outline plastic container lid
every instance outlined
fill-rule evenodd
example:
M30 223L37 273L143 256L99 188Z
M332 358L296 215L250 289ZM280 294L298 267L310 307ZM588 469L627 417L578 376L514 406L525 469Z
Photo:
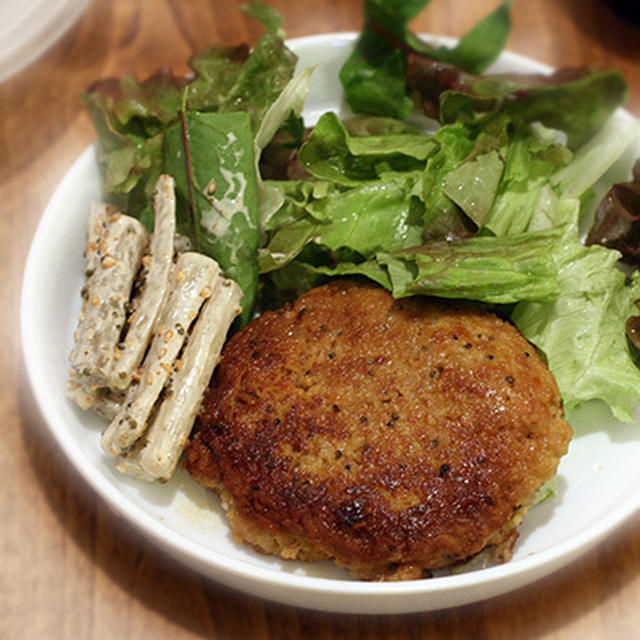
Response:
M0 83L21 70L50 48L75 22L83 13L90 0L5 0L0 3Z

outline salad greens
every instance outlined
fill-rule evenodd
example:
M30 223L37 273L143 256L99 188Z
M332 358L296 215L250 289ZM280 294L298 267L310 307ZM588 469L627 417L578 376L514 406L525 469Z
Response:
M141 218L150 229L152 220L151 195L157 177L164 172L174 175L178 197L178 226L195 250L211 255L243 289L242 322L247 322L252 314L258 286L256 251L258 240L258 208L254 153L254 138L270 108L293 77L297 58L286 46L280 26L282 19L274 10L254 1L243 9L264 24L266 31L250 51L248 46L224 47L214 45L191 58L193 77L176 77L164 69L141 83L129 76L97 82L83 95L98 133L98 160L102 171L106 198L130 214Z
M379 254L378 259L388 270L394 296L401 297L417 294L425 294L455 298L464 298L497 304L508 304L528 300L542 302L555 300L559 294L557 266L550 255L559 245L562 230L557 228L544 231L508 236L498 239L487 236L478 236L451 242L433 241L420 247L392 254Z
M630 356L625 333L625 321L636 309L635 302L640 296L640 281L636 276L628 283L625 275L615 267L621 254L600 246L585 247L578 240L574 230L567 234L565 247L553 255L558 267L558 282L560 293L556 300L548 302L519 302L510 318L527 338L546 354L549 367L557 380L563 399L565 411L568 415L585 401L595 398L604 399L617 419L632 421L632 409L638 404L639 382L639 371Z
M407 94L406 74L407 68L407 52L425 53L431 59L457 66L461 70L468 73L480 73L496 60L505 45L510 27L509 8L510 2L505 2L461 39L454 47L439 46L435 47L423 42L408 30L408 23L428 5L431 0L367 0L364 7L365 23L362 33L351 56L341 70L340 75L350 107L356 113L372 113L404 119L414 110L413 102Z
M540 122L548 127L559 129L566 133L568 148L574 149L584 143L603 126L613 110L624 100L627 91L625 81L619 72L581 69L566 74L571 77L566 79L562 73L546 78L547 85L541 85L541 78L513 79L486 76L477 80L469 93L448 93L441 98L441 117L444 122L452 121L455 117L482 108L481 102L485 103L489 97L493 100L496 108L517 116L525 122Z
M409 2L377 0L365 0L365 25L354 51L340 72L340 76L348 103L354 112L391 116L404 119L416 108L444 124L472 118L479 113L500 111L517 117L525 122L540 122L549 127L563 130L567 136L569 148L577 148L601 128L614 108L624 100L627 90L625 80L619 72L587 69L565 69L553 74L503 74L481 75L496 59L504 47L510 28L509 9L511 2L505 2L467 33L452 47L431 45L410 32L407 25L431 0L416 0Z
M359 116L344 120L332 111L321 116L313 128L305 129L301 116L313 69L295 71L296 59L285 43L281 16L255 0L244 9L266 27L254 48L213 46L191 58L192 76L178 79L165 70L140 83L132 77L99 82L84 95L98 132L99 159L107 198L150 224L149 194L157 176L164 171L174 175L178 200L178 228L196 250L212 255L244 291L243 323L254 314L334 277L367 278L390 290L394 296L429 295L476 300L505 314L545 356L557 380L568 415L584 402L598 398L607 403L616 417L627 421L640 399L640 373L624 332L640 298L640 276L628 276L617 267L621 254L613 249L582 244L580 231L590 224L598 184L638 135L639 123L627 117L609 118L626 97L626 83L618 72L585 69L562 70L548 75L488 74L487 69L502 51L510 28L509 2L503 3L453 46L433 46L410 32L408 23L428 4L428 0L366 0L364 30L339 74L349 106ZM618 192L637 195L635 185Z
M196 250L216 258L226 275L236 281L243 291L243 319L249 319L254 304L258 271L255 257L258 246L258 211L253 139L249 114L245 111L208 113L209 112L187 112L180 122L165 130L163 170L175 178L178 207L179 232L190 237Z

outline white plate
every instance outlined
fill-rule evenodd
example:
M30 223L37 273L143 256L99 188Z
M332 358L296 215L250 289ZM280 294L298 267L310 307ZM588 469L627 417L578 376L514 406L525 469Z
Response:
M40 56L60 38L75 22L82 14L90 0L5 0L0 3L0 82L16 73Z
M100 420L80 411L64 397L67 361L80 302L83 265L82 253L90 201L100 196L99 178L93 146L80 157L62 181L46 209L32 245L24 277L21 316L22 339L28 374L40 409L57 442L84 478L117 513L138 527L143 534L177 558L215 580L256 595L294 605L339 612L378 613L423 611L464 604L498 595L534 581L568 563L589 548L640 507L640 427L615 423L605 408L596 403L584 408L574 423L577 434L559 468L557 498L533 509L524 521L512 561L503 565L458 575L398 583L371 583L356 581L328 562L295 563L261 555L233 542L217 497L199 487L182 470L165 486L137 484L118 474L99 448L99 434L104 425ZM354 34L334 34L297 39L290 43L301 59L300 68L321 62L313 77L306 116L312 121L328 108L344 112L337 71L352 47ZM549 69L522 57L506 54L500 60L499 70L544 71ZM637 146L628 155L628 161L640 150Z

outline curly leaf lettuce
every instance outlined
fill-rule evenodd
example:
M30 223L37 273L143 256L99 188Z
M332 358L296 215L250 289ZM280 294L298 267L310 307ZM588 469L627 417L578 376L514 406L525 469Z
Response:
M334 112L328 112L320 118L298 155L299 162L314 177L321 180L328 180L347 186L354 186L363 181L379 178L381 173L388 171L407 171L424 167L426 159L439 147L433 137L394 120L394 129L371 135L353 136Z
M409 31L406 35L406 40L413 50L419 53L423 53L438 61L449 63L470 74L480 74L496 61L505 46L511 28L510 9L513 0L501 4L492 12L479 22L452 47L442 45L435 48L423 42Z
M135 216L146 218L153 215L149 202L154 184L162 168L162 150L165 131L176 123L184 112L226 112L245 111L249 116L253 133L257 132L267 111L293 76L297 58L285 45L277 14L255 1L246 8L249 14L263 22L267 28L251 51L246 44L235 47L212 46L192 57L190 63L193 73L187 76L175 76L164 68L141 82L132 76L105 79L94 84L82 97L88 109L97 132L98 159L104 182L105 198Z
M274 230L267 245L259 250L259 264L261 274L281 267L293 260L310 244L321 249L327 259L339 257L341 251L353 252L361 259L370 257L378 250L397 250L421 243L422 227L420 222L424 208L414 195L415 185L419 177L412 173L387 176L381 180L368 181L345 191L328 183L311 184L300 183L285 188L287 202L270 223Z
M557 228L539 232L501 237L479 236L448 242L431 242L420 247L391 254L378 254L375 259L388 270L393 297L404 297L414 295L432 295L449 298L461 298L496 304L509 304L523 300L552 301L558 296L557 267L551 255L558 247L563 231Z
M530 123L539 122L548 127L566 132L569 149L577 149L598 132L616 108L626 100L627 86L623 76L617 71L603 71L595 69L564 69L549 75L539 74L520 76L514 74L510 76L492 75L465 78L451 87L443 87L439 96L439 116L442 123L453 122L459 119L471 119L478 114L490 111L501 112Z
M566 237L560 251L553 253L558 269L558 283L560 294L556 300L549 302L522 302L515 306L511 319L525 336L546 354L549 367L556 379L563 399L565 411L569 417L574 410L589 400L601 399L609 406L614 416L622 421L632 421L632 410L640 400L640 371L633 362L625 334L625 322L636 310L635 301L640 299L640 280L636 277L630 283L616 265L620 257L619 252L598 246L586 247L579 242L574 228Z

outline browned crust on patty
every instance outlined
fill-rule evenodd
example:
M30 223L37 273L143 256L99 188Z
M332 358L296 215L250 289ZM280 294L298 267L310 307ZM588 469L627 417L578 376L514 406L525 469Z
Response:
M238 538L265 552L301 559L329 557L358 577L370 579L414 578L465 559L494 544L508 556L518 525L539 485L553 477L571 438L571 428L563 418L556 381L530 345L513 326L493 314L468 304L418 297L396 301L380 287L339 281L310 291L279 311L265 313L229 340L200 413L201 428L187 451L186 468L202 483L220 492L228 507L231 527Z

